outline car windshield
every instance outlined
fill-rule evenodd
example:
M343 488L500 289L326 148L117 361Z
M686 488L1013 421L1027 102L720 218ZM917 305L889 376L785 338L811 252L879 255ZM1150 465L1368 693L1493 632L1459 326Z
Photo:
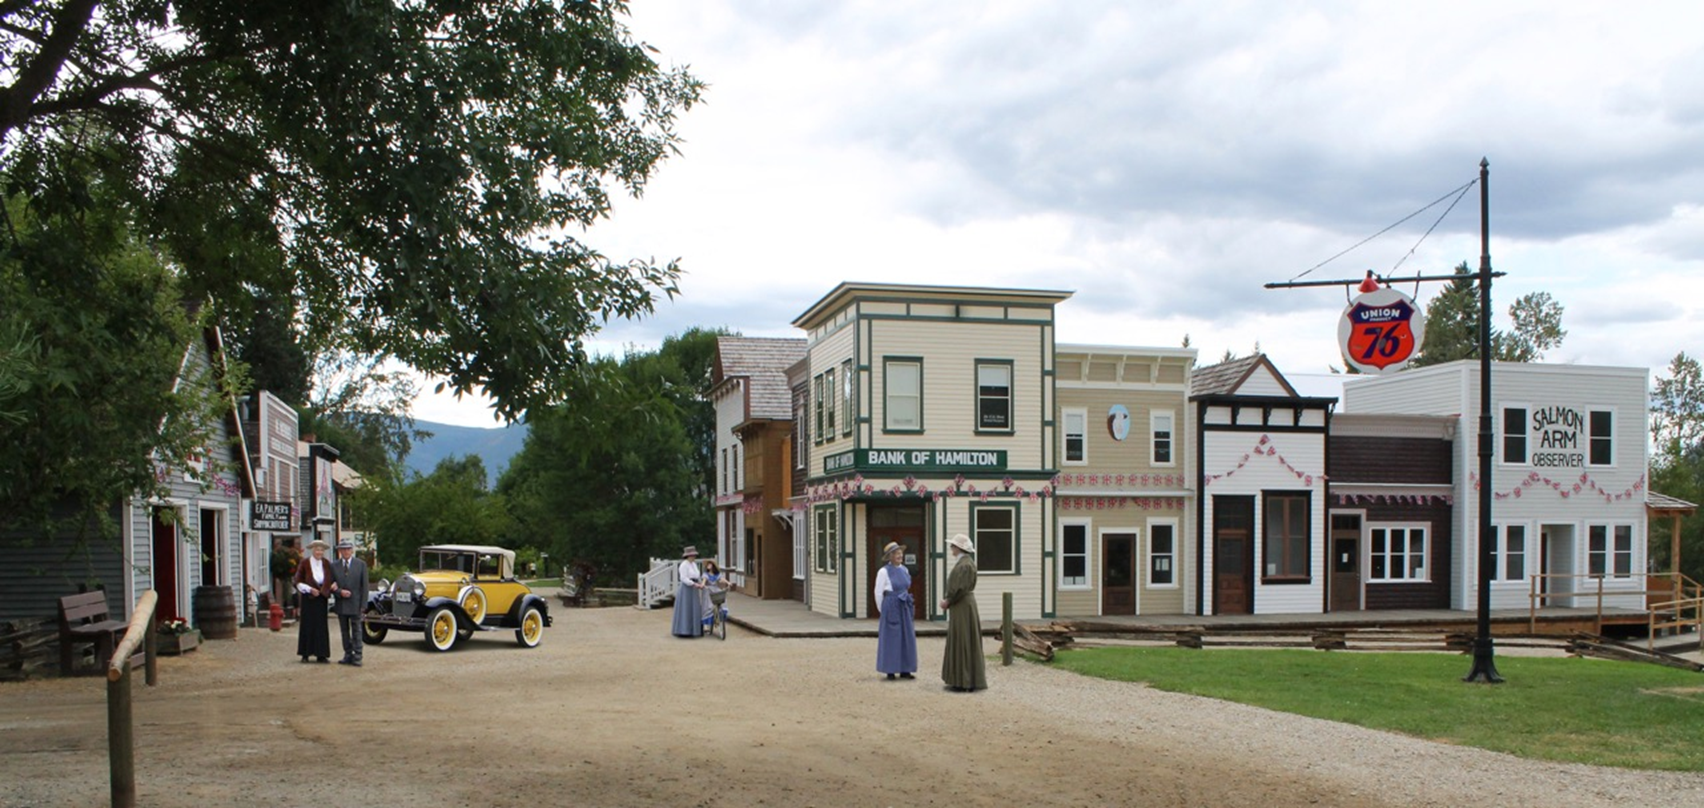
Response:
M477 576L481 578L496 578L500 577L501 571L501 564L500 557L493 555L482 555L478 557L478 567Z
M473 556L461 553L447 552L422 551L420 558L420 571L450 571L468 573L472 572L473 566Z

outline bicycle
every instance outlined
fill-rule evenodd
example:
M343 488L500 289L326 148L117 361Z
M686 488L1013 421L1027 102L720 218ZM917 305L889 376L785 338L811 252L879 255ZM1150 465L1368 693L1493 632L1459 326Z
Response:
M727 633L727 621L728 611L725 605L727 590L722 588L711 588L709 595L711 603L711 624L708 631L720 639L725 641Z

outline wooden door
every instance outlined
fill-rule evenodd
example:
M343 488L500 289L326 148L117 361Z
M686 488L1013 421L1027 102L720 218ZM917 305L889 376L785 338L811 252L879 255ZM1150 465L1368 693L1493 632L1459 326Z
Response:
M1131 533L1104 533L1102 537L1102 615L1135 615L1137 611L1136 584L1136 536Z
M1254 496L1215 496L1213 504L1214 522L1214 599L1214 614L1251 614L1253 610L1253 557L1252 528L1254 516Z
M151 567L153 587L157 594L157 602L155 614L156 622L165 622L182 618L179 609L177 535L177 515L164 508L153 508L152 513L152 552Z
M1332 534L1332 565L1329 583L1330 589L1330 611L1356 611L1362 609L1361 546L1361 525L1359 515L1340 514L1331 516Z

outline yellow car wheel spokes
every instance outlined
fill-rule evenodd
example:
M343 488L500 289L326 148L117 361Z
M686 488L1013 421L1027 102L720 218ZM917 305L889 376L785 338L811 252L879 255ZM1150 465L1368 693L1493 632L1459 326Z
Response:
M521 619L520 626L516 631L517 642L524 647L533 648L538 646L542 637L543 617L537 606L529 606L525 610Z
M471 621L475 623L481 623L486 616L487 600L484 592L479 587L468 587L462 593L460 604Z
M441 607L432 612L428 619L427 632L428 641L435 650L442 651L447 651L452 648L457 638L457 619L455 615L450 609Z

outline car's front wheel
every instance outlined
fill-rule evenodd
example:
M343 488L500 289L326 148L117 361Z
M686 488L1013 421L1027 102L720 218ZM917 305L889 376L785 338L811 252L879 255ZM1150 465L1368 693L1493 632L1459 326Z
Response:
M528 606L522 614L519 628L515 631L517 642L522 646L528 648L536 648L541 641L544 624L543 615L537 606Z
M447 607L439 607L431 612L427 619L426 638L431 647L440 652L449 651L454 645L458 637L458 623L455 613Z
M388 627L376 625L369 621L362 621L362 636L366 644L381 644L386 638L388 634Z

